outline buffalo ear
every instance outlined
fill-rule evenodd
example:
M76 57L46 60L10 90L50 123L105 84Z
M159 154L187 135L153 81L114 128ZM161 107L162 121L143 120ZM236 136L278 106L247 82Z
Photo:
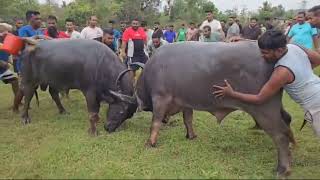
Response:
M126 95L113 91L110 90L109 92L115 97L121 100L122 101L132 104L136 104L137 102L135 97L130 96Z

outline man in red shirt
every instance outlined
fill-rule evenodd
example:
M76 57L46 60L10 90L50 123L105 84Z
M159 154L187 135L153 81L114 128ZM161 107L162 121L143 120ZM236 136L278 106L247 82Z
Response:
M47 24L48 28L44 31L44 35L47 36L51 37L52 38L70 38L66 33L62 31L58 31L57 26L57 18L55 16L49 15L47 19Z
M140 24L139 20L135 19L131 22L131 27L127 28L123 34L122 39L121 57L125 60L125 62L129 67L135 71L139 68L136 66L130 66L131 63L138 62L145 64L148 58L145 51L145 47L147 43L147 36L144 30L140 25Z

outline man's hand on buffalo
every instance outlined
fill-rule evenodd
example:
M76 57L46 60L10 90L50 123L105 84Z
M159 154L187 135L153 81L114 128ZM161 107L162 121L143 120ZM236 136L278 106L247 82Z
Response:
M227 80L224 80L226 86L222 86L214 85L213 88L217 90L213 90L213 93L211 94L215 95L216 98L222 98L226 96L233 97L233 96L235 92L232 87Z

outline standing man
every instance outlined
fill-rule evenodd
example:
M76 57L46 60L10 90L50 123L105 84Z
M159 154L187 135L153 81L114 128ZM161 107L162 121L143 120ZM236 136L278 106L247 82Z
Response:
M29 24L24 26L20 28L18 32L20 37L32 37L38 35L43 35L43 33L41 29L40 30L41 24L41 17L39 12L37 11L27 11L26 15L26 19Z
M268 31L259 38L258 43L262 56L266 62L275 63L273 72L270 78L262 88L258 94L253 94L238 92L234 90L227 80L225 80L225 87L214 85L215 89L213 93L217 98L230 97L247 103L258 104L266 103L269 99L284 88L291 98L303 108L305 112L305 120L307 120L311 123L315 133L320 137L320 78L315 75L312 68L314 68L320 65L320 59L312 58L308 59L307 53L297 45L287 44L286 36L280 31L273 30Z
M101 28L99 27L97 27L98 19L96 16L91 16L89 19L89 26L85 27L81 32L81 38L84 39L92 39L96 40L101 41L103 34L103 32Z
M185 24L183 24L182 23L181 28L178 29L176 40L178 42L182 42L186 41L186 37L187 31L185 27Z
M224 39L225 35L224 31L223 33L222 27L220 22L214 18L214 15L212 10L207 10L209 11L206 11L207 16L207 20L204 21L200 27L200 30L203 31L203 28L206 26L210 26L211 30L211 32L220 32Z
M202 42L219 42L224 40L220 33L218 32L211 32L211 27L209 26L205 26L203 29L203 35L200 39L199 41Z
M19 36L19 30L22 26L23 28L24 23L23 25L23 19L18 18L16 19L15 20L15 29L12 33L17 36Z
M147 50L150 58L153 55L158 48L166 44L168 44L168 42L159 37L158 37L155 35L153 35L152 38L153 39L149 41L147 45Z
M117 53L116 44L115 46L114 37L114 32L112 28L108 28L103 30L103 35L102 42L107 46L114 52Z
M164 39L169 43L173 43L175 41L176 37L176 32L173 31L174 27L173 25L169 25L169 30L165 31L164 35ZM155 35L157 34L154 34L155 37L160 37Z
M242 37L246 39L254 40L258 40L258 39L262 33L260 28L258 24L257 25L257 20L256 18L252 18L250 19L250 23L249 25L244 27L242 33Z
M271 30L275 27L272 25L272 21L271 18L267 17L266 19L265 17L265 24L266 30Z
M81 38L81 34L77 31L75 29L75 23L73 19L68 18L65 20L66 26L66 32L65 32L70 38L71 39L79 39Z
M238 24L236 23L235 18L236 17L230 16L229 18L228 25L229 23L229 28L227 32L227 40L230 40L230 38L235 37L239 37L240 35L240 29Z
M227 35L228 28L226 26L226 21L225 20L221 20L221 23L220 21L222 29L225 35L226 33Z
M141 24L141 26L144 30L147 36L147 42L150 42L148 41L152 39L153 31L153 30L148 28L147 23L146 21L142 21Z
M187 41L198 41L199 37L198 36L198 31L195 27L195 25L192 21L190 24L190 27L188 28L186 36L187 36Z
M57 25L57 18L55 16L51 15L49 15L47 19L47 24L48 26L46 30L44 31L44 35L47 36L51 37L52 38L69 38L69 37L65 32L61 31L58 30Z
M154 30L152 36L154 36L162 38L164 37L164 33L161 28L160 25L160 23L159 22L155 22L154 25Z
M115 48L117 52L119 48L119 44L121 43L119 43L121 36L120 30L119 32L116 28L116 22L114 20L110 20L109 23L109 28L110 26L113 32L114 41L113 39L114 42L113 43L115 47Z
M127 28L124 33L122 39L121 57L125 60L125 64L135 71L139 69L139 67L137 66L132 66L131 63L137 62L145 64L146 63L148 58L146 53L145 51L145 47L147 44L147 36L143 28L140 27L140 23L138 19L134 19L133 21L132 19L131 27Z
M19 93L19 82L17 76L10 70L9 61L8 63L10 54L4 51L0 51L0 80L1 80L6 84L10 83L12 87L12 89L14 96L13 111L17 112L18 110L19 105L21 102L22 98L22 94ZM0 46L2 46L2 43L6 35L10 30L7 24L1 23L0 26Z
M292 42L300 45L308 49L312 49L314 46L316 50L318 47L316 41L317 30L310 25L309 23L305 22L305 12L299 12L297 16L297 23L294 25L293 25L288 34L289 41L293 41Z

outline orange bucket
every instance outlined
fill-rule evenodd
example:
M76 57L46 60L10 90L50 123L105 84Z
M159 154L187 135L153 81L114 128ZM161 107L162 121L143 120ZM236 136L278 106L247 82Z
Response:
M12 34L8 33L5 38L2 46L0 49L1 50L6 51L8 53L13 55L17 55L22 48L23 48L23 44L24 44L20 37L16 36Z

